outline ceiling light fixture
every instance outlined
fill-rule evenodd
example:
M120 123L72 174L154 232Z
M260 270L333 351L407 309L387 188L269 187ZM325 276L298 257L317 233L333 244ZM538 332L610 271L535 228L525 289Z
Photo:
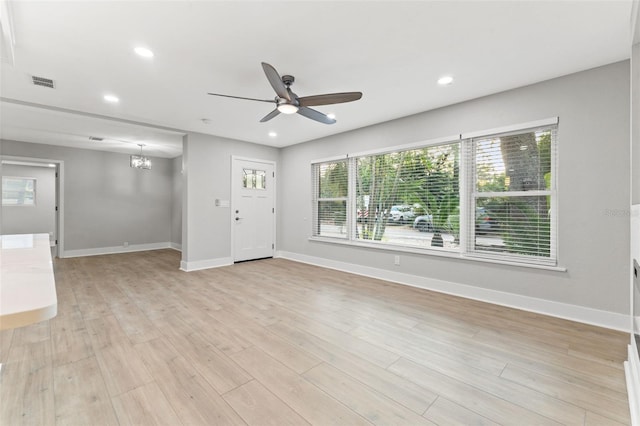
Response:
M104 95L103 99L108 102L113 103L117 103L119 102L119 98L113 95L109 94L105 95Z
M327 117L331 119L335 119L336 117L334 113L329 113L328 112Z
M147 157L143 156L142 151L144 144L138 144L140 147L140 155L130 155L130 167L135 168L146 170L150 170L152 165L151 160Z
M439 85L450 85L453 81L453 77L451 76L444 76L440 78L437 81Z
M278 135L277 134L275 131L272 131L268 133L268 136L274 138Z
M150 49L143 47L136 47L134 50L136 54L137 54L142 57L147 58L151 58L155 55L154 54Z
M295 105L287 103L282 103L277 106L277 108L280 113L287 114L293 114L297 112L299 108Z

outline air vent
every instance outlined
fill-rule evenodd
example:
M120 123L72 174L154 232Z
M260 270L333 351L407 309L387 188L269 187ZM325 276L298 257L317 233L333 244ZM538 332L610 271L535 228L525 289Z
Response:
M54 81L51 79L41 77L33 76L32 77L32 81L34 85L39 86L51 88L55 88Z
M104 140L104 138L91 136L90 135L89 140L99 142Z

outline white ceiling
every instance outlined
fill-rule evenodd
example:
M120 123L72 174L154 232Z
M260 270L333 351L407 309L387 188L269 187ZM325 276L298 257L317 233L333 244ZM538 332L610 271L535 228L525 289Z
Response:
M15 45L13 62L1 62L1 138L123 152L136 152L138 143L144 143L146 154L170 158L180 154L183 132L193 131L274 146L286 146L346 131L629 58L631 0L549 1L307 1L55 1L35 2L23 0L10 2ZM281 73L297 77L292 89L300 96L346 91L362 91L362 101L315 108L336 115L336 125L320 124L298 115L277 117L265 124L258 121L274 107L265 103L207 96L211 92L271 100L275 96L259 64L263 61L272 64ZM54 79L55 90L31 85L31 75ZM132 50L137 46L149 47L156 55L151 59L140 58ZM447 73L455 77L453 85L437 86L436 80ZM121 102L111 105L102 99L108 93L119 96ZM89 141L89 136L104 137L103 143ZM268 136L270 130L278 133L274 139Z

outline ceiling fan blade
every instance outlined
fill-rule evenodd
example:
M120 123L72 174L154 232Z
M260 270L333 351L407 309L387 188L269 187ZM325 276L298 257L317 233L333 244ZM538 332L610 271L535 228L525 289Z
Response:
M297 113L306 117L313 120L326 124L333 124L337 121L331 118L324 114L320 112L310 108L304 107L299 107Z
M251 98L243 97L228 95L212 93L208 93L208 95L209 95L232 98L237 99L247 100L272 103L277 103L277 101L273 100L267 100Z
M298 98L298 102L300 106L314 106L325 105L349 102L355 101L361 99L363 93L359 92L344 92L344 93L322 94L324 95L307 96Z
M262 62L262 66L266 76L269 82L278 96L281 98L293 101L288 91L286 85L282 81L280 76L273 66L268 63Z
M270 120L280 114L280 112L277 108L275 109L260 120L260 122L265 122Z

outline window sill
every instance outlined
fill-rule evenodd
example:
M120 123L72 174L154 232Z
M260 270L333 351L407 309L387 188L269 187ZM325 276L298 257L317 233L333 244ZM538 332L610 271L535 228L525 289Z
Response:
M565 267L529 263L489 258L468 254L461 254L458 250L452 249L423 248L400 246L396 246L391 244L371 243L333 238L326 237L310 236L309 241L324 243L335 244L379 250L409 253L431 256L441 257L486 263L545 270L557 272L568 272Z

